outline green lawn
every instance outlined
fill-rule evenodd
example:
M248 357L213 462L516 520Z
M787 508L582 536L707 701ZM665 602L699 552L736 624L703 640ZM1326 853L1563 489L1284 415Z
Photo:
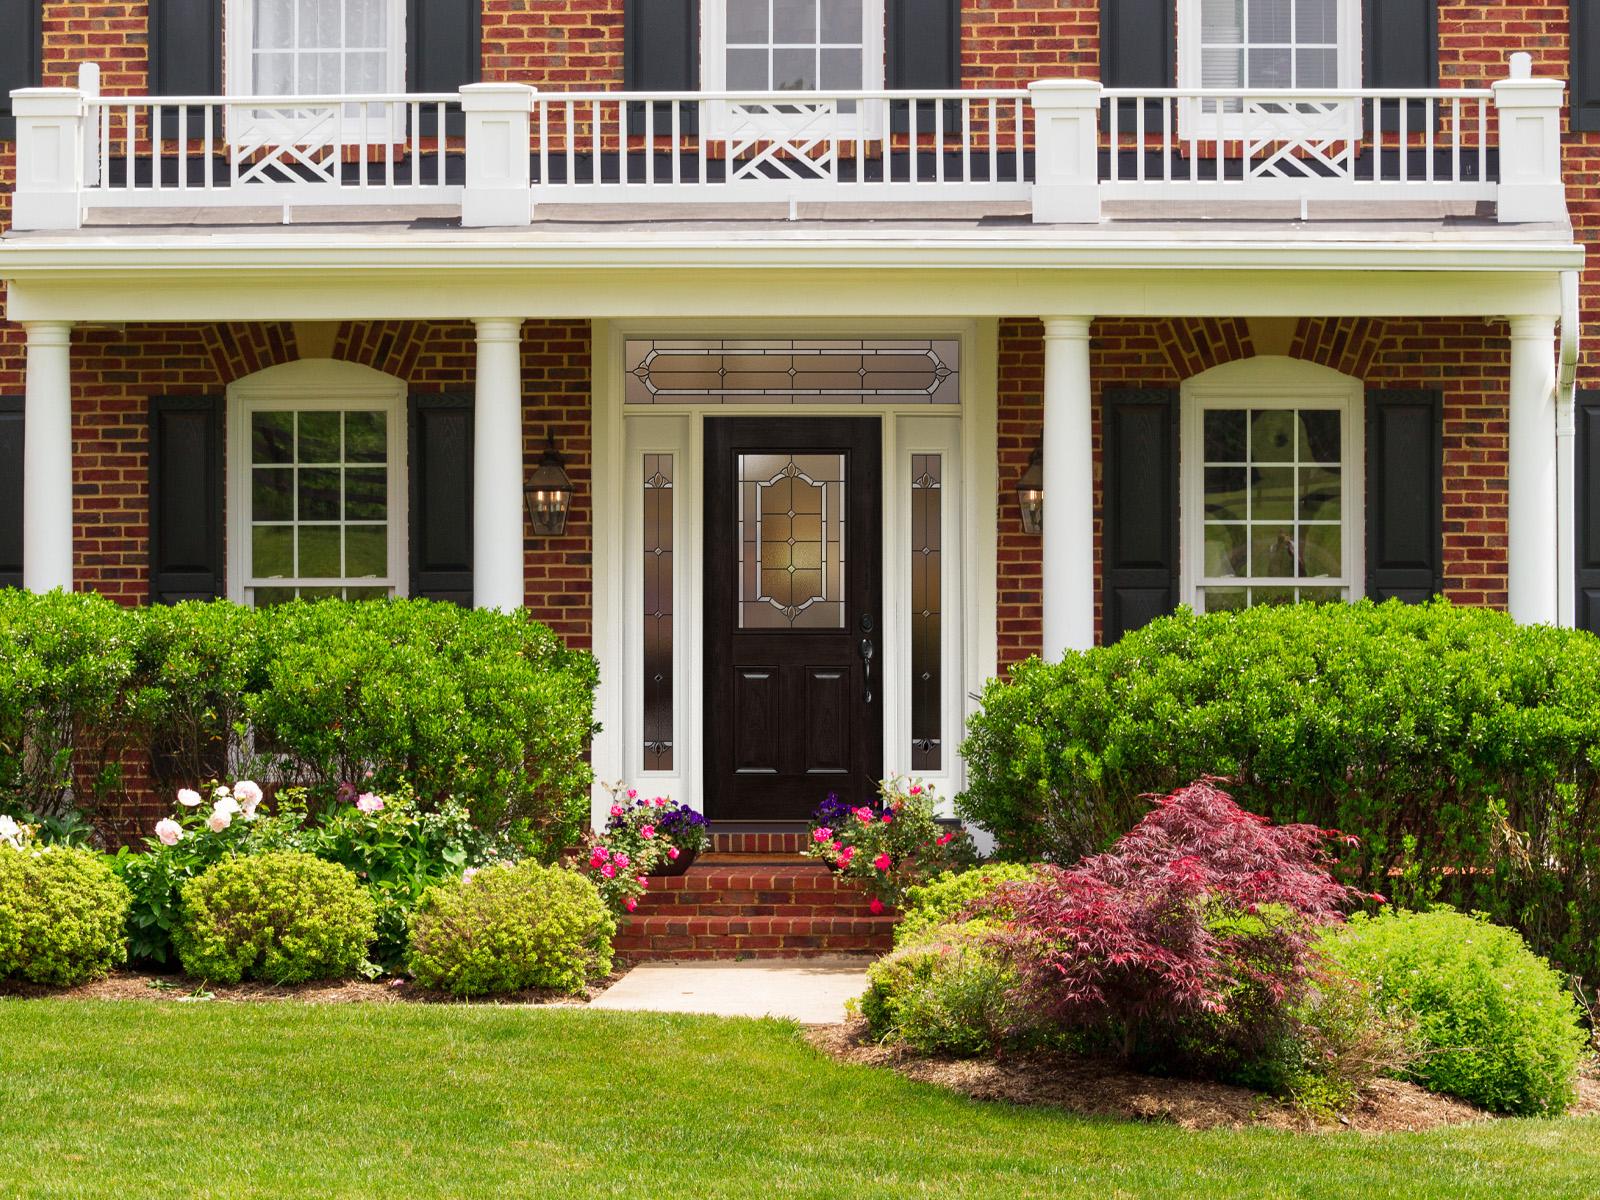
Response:
M1600 1121L1509 1121L1424 1135L1307 1137L1263 1132L1201 1134L974 1103L879 1070L838 1065L811 1050L787 1024L583 1011L435 1007L97 1003L0 1000L0 1196L231 1197L684 1197L1142 1197L1593 1197L1600 1194Z

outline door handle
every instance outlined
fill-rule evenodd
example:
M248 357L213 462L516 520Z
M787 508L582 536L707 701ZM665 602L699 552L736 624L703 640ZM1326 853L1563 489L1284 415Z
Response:
M869 705L873 703L872 678L872 662L875 652L875 644L871 638L862 638L860 642L860 651L864 666L864 679L865 687L864 702Z

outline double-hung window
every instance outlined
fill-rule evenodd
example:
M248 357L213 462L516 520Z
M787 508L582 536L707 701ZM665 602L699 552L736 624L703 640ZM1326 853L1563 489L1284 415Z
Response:
M1179 0L1178 77L1179 87L1250 91L1301 90L1342 90L1361 86L1361 6L1358 0ZM1253 136L1278 128L1309 133L1325 122L1342 129L1348 115L1327 105L1268 105L1251 109L1237 99L1213 99L1184 103L1184 120L1203 124L1197 136L1206 137L1205 124L1215 125L1214 136Z
M284 96L367 94L404 91L405 78L404 3L400 0L230 0L228 11L229 42L228 85L230 94Z

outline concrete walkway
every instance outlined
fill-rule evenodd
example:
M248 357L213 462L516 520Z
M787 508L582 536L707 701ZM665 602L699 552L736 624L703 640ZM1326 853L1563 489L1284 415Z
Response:
M818 958L729 962L661 962L640 964L590 1004L597 1009L698 1013L726 1016L789 1018L804 1024L832 1024L845 1019L845 1001L865 991L867 958Z

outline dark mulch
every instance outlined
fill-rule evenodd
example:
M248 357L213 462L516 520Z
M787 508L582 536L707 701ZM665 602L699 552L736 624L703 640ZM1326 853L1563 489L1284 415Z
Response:
M134 1000L168 1002L193 1002L203 1000L234 1002L293 1001L308 1003L465 1003L495 1005L584 1005L616 982L629 968L621 963L612 974L578 995L547 989L535 989L463 1001L455 997L422 989L406 979L376 981L331 981L289 985L248 982L232 985L199 983L181 976L119 970L104 980L69 989L52 988L15 981L0 982L0 998L53 998L71 1000Z
M1415 1131L1495 1119L1476 1107L1397 1080L1380 1079L1367 1088L1355 1109L1336 1122L1321 1121L1275 1098L1237 1086L1194 1080L1162 1078L1130 1072L1112 1062L1057 1053L1020 1055L998 1060L974 1060L920 1055L905 1049L877 1044L868 1038L864 1021L808 1029L807 1036L819 1049L842 1062L891 1068L912 1079L953 1090L975 1099L1057 1107L1079 1114L1171 1123L1187 1129L1266 1128L1315 1132L1347 1129L1368 1132ZM1573 1115L1600 1115L1600 1079L1590 1074L1580 1081L1580 1098Z

